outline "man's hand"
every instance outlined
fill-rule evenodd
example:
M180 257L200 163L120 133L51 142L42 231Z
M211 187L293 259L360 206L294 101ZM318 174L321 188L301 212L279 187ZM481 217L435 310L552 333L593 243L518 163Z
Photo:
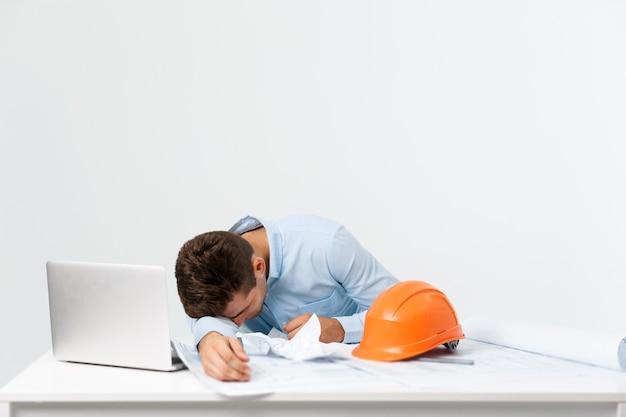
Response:
M320 342L328 343L335 342L343 342L345 335L345 331L343 327L337 319L318 316L321 327ZM287 332L288 339L292 339L310 318L313 315L309 313L305 313L292 319L283 326L283 330Z
M250 360L245 353L240 343L237 339L224 336L216 332L210 332L202 338L198 345L198 349L204 370L206 374L220 381L250 381L251 367L246 363Z

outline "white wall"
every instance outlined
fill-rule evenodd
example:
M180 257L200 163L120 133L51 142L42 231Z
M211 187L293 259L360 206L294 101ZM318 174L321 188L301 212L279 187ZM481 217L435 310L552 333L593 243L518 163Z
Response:
M353 0L279 1L2 0L0 12L0 386L50 347L44 261L60 259L165 265L171 277L172 328L175 335L187 332L175 291L173 266L179 245L199 232L226 228L245 213L274 218L293 212L315 213L340 220L400 278L428 280L447 293L461 317L483 314L626 331L626 256L626 157L626 3L613 0L561 1L433 1Z

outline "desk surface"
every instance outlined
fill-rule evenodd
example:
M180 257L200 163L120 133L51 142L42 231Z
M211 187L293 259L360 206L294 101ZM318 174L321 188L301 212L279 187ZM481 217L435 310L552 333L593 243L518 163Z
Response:
M479 381L450 379L449 384L413 389L390 389L386 387L334 387L330 390L299 388L295 390L255 396L257 401L388 401L435 402L474 401L507 402L603 402L626 403L626 373L581 365L574 373L561 376L539 373L524 378L503 380L496 377L492 382L483 378ZM224 401L230 398L210 391L205 387L187 370L172 372L150 371L55 361L49 351L28 367L0 390L0 402L105 402L109 401L138 402L203 402Z
M561 374L533 372L522 377L502 378L457 379L451 376L448 383L405 389L390 389L384 386L357 387L353 386L308 389L302 386L289 392L284 391L250 397L228 397L209 391L188 369L171 373L59 362L48 352L17 376L0 390L0 417L62 415L67 417L92 415L97 416L215 416L225 417L247 415L280 417L297 415L301 417L344 417L348 416L371 417L389 414L404 417L428 416L451 417L465 416L476 417L507 415L521 417L541 415L558 415L570 417L626 417L626 373L585 366L574 367L575 373Z

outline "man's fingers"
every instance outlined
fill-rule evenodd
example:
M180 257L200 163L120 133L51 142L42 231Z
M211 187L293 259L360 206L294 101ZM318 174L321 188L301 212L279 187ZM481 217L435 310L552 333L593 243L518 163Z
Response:
M221 381L248 381L250 378L251 371L250 367L233 352L229 351L230 352L213 352L211 359L203 362L204 369L207 374Z
M237 339L220 336L210 341L206 346L202 346L202 363L205 373L210 376L221 381L246 381L250 380L251 369L247 363L249 359Z
M288 332L300 327L302 327L308 320L311 316L311 314L310 313L306 313L292 319L283 326L283 330L287 331Z
M292 319L283 326L283 330L288 333L287 334L288 339L293 338L298 332L302 326L304 326L309 319L313 315L309 313L305 313Z
M216 379L220 381L233 381L244 382L250 380L250 375L249 371L241 371L236 369L228 364L224 363L221 365L215 363L211 363L204 366L204 370L207 375Z
M249 358L245 352L239 340L233 339L229 339L232 351L241 361L245 362L249 361Z
M342 325L337 319L318 316L320 323L321 330L320 337L320 341L325 343L336 342L342 342L345 337L345 331ZM308 321L313 314L308 313L295 317L283 326L283 329L287 334L288 339L292 339Z

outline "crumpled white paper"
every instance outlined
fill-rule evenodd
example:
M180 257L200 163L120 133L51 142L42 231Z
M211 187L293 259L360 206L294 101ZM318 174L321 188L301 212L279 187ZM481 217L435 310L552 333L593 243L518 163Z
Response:
M295 336L289 341L285 335L274 328L268 335L259 332L251 333L244 333L238 332L236 335L242 342L245 352L250 355L266 355L271 352L276 355L295 360L307 360L329 355L329 352L324 351L319 340L321 330L321 326L317 316L314 313Z

